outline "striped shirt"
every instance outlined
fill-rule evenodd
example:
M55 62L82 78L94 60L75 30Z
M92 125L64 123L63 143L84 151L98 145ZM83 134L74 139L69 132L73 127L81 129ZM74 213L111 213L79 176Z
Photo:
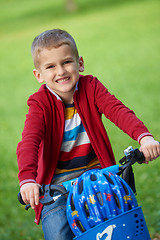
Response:
M67 181L76 177L77 177L82 174L86 170L91 168L100 167L100 164L98 159L91 145L90 141L83 125L81 119L73 103L73 104L69 104L65 105L65 126L63 140L61 148L60 159L57 166L52 182L54 184L60 184L65 181Z

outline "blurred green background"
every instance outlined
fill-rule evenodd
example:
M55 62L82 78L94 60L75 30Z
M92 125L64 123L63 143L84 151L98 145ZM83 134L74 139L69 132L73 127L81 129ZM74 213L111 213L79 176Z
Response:
M0 123L1 127L0 142L0 157L1 161L0 174L0 239L7 240L30 240L43 239L43 235L41 229L41 225L37 227L33 222L34 218L34 214L32 210L26 212L22 206L17 202L17 194L19 190L19 185L17 177L18 171L16 156L16 147L21 138L27 107L26 102L29 96L40 87L36 81L32 73L33 65L30 52L30 48L33 38L44 30L55 28L61 28L66 30L76 39L80 54L84 57L85 65L85 74L92 74L98 77L108 89L120 99L129 107L135 111L137 115L148 127L156 139L160 141L160 83L160 1L156 0L75 0L75 5L68 5L66 0L26 0L22 1L18 0L0 0L0 54L1 58L0 71L1 80L0 91L1 96L0 103ZM135 165L134 170L135 174L139 205L142 205L146 221L153 240L155 233L160 233L160 158L147 165ZM123 156L123 151L127 146L139 147L138 143L131 139L107 120L103 119L109 135L117 161Z

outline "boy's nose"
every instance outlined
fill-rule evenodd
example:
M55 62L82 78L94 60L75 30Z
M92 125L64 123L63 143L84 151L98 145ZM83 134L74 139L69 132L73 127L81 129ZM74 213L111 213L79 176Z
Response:
M58 66L57 73L58 75L63 76L65 73L65 68L62 66Z

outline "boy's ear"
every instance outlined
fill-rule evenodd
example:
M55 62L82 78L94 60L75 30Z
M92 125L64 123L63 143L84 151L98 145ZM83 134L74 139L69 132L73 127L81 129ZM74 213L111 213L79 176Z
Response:
M80 56L79 59L79 72L83 72L84 70L84 61L82 56Z
M41 74L37 69L33 69L33 73L39 83L43 83L45 81L41 78Z

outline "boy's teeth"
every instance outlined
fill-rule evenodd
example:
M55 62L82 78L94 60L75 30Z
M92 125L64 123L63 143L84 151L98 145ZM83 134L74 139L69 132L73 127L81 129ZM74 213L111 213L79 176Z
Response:
M70 78L67 78L63 79L57 81L59 82L64 82L68 80Z

